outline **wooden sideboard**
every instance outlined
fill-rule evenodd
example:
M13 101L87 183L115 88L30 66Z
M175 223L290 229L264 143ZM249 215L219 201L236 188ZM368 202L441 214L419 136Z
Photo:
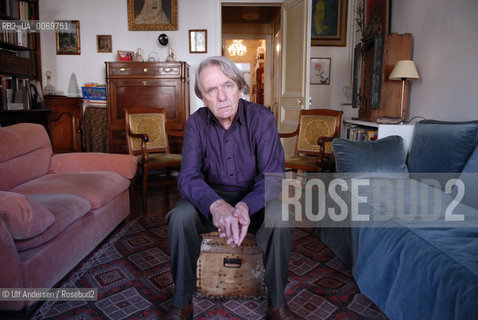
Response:
M82 97L50 96L44 96L45 108L51 110L50 125L53 153L77 152L81 152L81 128L83 100Z
M184 62L105 62L106 68L107 98L109 151L115 153L127 153L125 134L125 122L124 109L129 108L151 106L165 109L167 117L166 128L172 130L183 130L189 113L189 66ZM182 138L169 136L171 152L181 153L182 145Z

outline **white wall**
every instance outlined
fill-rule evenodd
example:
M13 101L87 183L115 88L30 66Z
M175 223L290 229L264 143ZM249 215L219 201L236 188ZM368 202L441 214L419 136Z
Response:
M219 46L214 45L216 37L220 39L220 31L216 29L217 2L210 0L178 0L178 31L128 31L127 0L39 0L40 20L44 21L63 20L80 20L80 31L81 55L56 55L55 33L41 32L41 48L43 79L43 84L46 85L45 71L52 71L52 83L56 89L62 91L67 95L70 76L74 72L81 87L86 82L105 83L105 61L116 61L116 50L135 50L142 47L146 61L149 54L154 51L158 54L161 61L165 61L168 54L168 49L159 45L156 38L162 33L167 34L177 61L185 61L190 65L191 105L191 112L202 106L202 102L196 98L193 88L195 68L206 56L220 54ZM208 54L190 54L188 45L189 29L207 29L208 43ZM96 38L98 34L112 34L113 53L97 53L96 44Z
M347 11L348 21L347 26L347 41L345 47L311 47L311 57L322 57L331 58L331 66L330 85L310 85L310 94L312 101L311 108L322 108L340 110L344 111L343 118L350 118L358 116L358 109L353 109L351 105L351 101L347 101L343 91L343 87L352 85L353 51L355 46L360 36L356 35L353 21L355 14L355 2L359 0L349 0Z
M143 49L145 59L153 51L159 54L160 60L164 61L168 54L167 48L159 46L157 39L160 33L167 33L177 61L185 61L190 65L191 105L191 112L202 106L202 102L194 95L193 87L196 68L200 61L209 55L216 55L220 54L221 31L220 10L221 3L245 3L241 0L178 0L178 31L128 31L127 0L40 0L40 20L50 21L55 20L80 20L81 55L56 55L55 33L41 33L43 82L46 86L45 70L52 71L52 83L57 89L67 93L70 76L74 72L81 87L86 82L105 83L105 61L116 61L116 50L127 50L134 51L138 48ZM350 106L341 106L345 99L342 90L343 86L348 85L350 81L349 62L349 47L312 47L311 57L332 57L331 84L327 86L319 86L315 85L311 87L312 108L325 107L336 109L346 108L352 110ZM208 54L189 54L188 39L188 29L208 29ZM96 38L98 34L112 34L113 53L96 53ZM262 0L261 3L280 3L282 0ZM349 46L352 32L348 32L348 44Z
M52 82L57 89L67 93L71 73L75 72L80 85L86 82L105 83L104 61L116 61L116 50L134 50L142 48L146 56L154 50L164 62L168 49L157 45L158 34L167 33L177 61L186 61L190 66L190 74L192 79L198 63L207 56L220 54L220 2L238 3L244 0L178 0L178 31L128 31L126 0L40 0L40 20L56 20L63 19L80 20L81 55L56 55L55 33L41 33L43 82L46 85L45 70L53 71ZM478 73L476 32L478 28L478 0L401 0L392 2L392 31L399 33L412 33L414 38L414 59L422 79L411 82L409 103L411 116L448 120L478 119L478 99L474 97L478 92L478 82L475 77ZM345 110L344 117L356 116L357 110L343 104L345 99L342 89L351 82L351 50L357 40L352 25L354 0L349 0L347 47L311 47L311 57L331 57L331 85L311 85L312 108L329 108ZM208 29L208 54L189 54L188 29ZM112 34L113 53L96 53L96 38L96 34ZM203 105L195 96L193 90L194 82L191 78L191 112ZM261 3L274 3L282 1L262 0Z
M474 0L401 0L392 2L392 31L400 33L412 33L414 40L414 50L413 57L421 79L416 81L412 81L410 87L410 117L419 116L432 119L461 121L466 120L478 119L478 60L478 1Z

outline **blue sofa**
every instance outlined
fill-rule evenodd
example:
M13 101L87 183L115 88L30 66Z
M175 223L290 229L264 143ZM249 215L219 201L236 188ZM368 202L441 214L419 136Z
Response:
M372 142L354 142L338 138L333 142L337 171L346 174L359 177L373 176L377 172L388 173L388 183L395 184L400 180L405 190L414 182L418 188L412 192L416 197L399 198L396 193L391 194L392 212L389 219L384 221L361 223L351 223L345 227L318 227L317 232L323 242L336 253L339 258L350 267L361 291L375 303L391 319L445 319L478 319L478 175L478 122L448 122L428 120L416 123L409 153L405 151L401 137L391 137ZM410 219L402 219L408 212L401 212L399 208L410 208L411 202L419 209L436 208L434 221L424 221L424 217L419 215ZM379 212L385 207L371 201L374 181L370 187L361 189L371 200L361 204L361 212ZM460 199L450 219L455 220L456 215L462 215L464 221L450 221L446 211L453 199ZM458 179L463 182L461 193L458 185L445 191L445 183L451 179ZM438 205L427 207L434 201L433 197L425 198L425 194L439 195ZM437 183L429 185L422 182L433 177Z

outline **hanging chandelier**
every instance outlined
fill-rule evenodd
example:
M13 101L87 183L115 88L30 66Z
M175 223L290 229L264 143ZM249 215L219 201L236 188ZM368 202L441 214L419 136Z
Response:
M243 56L247 53L247 49L245 45L243 44L243 40L233 40L233 42L228 48L228 52L230 56Z

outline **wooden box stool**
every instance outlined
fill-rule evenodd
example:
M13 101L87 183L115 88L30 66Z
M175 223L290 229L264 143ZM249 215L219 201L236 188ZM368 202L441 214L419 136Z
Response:
M240 247L233 247L226 243L227 238L221 238L219 232L212 232L202 235L201 252L197 263L196 282L196 296L200 298L207 298L216 300L231 299L239 299L243 300L258 299L265 297L266 293L266 287L264 281L264 271L262 250L257 246L254 235L248 233Z

